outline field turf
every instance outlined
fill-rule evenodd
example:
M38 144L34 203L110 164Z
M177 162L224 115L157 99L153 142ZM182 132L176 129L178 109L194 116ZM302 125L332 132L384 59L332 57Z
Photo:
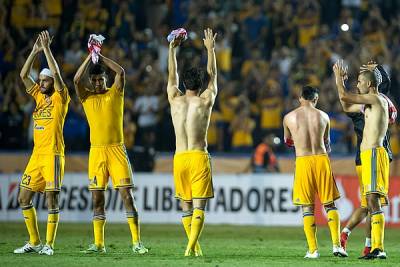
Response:
M183 257L186 241L183 229L180 225L142 225L142 239L145 245L151 249L147 255L133 255L129 250L130 236L127 224L106 224L106 241L107 253L95 256L80 253L92 240L92 228L90 223L84 224L60 223L56 243L55 255L50 257L34 254L14 255L12 252L15 247L22 246L27 238L27 234L23 223L0 223L0 266L43 266L50 267L73 266L93 266L97 267L110 266L219 266L318 266L400 266L400 229L387 229L385 233L386 237L385 249L389 259L368 261L357 259L363 247L364 241L362 228L355 230L350 237L348 252L351 256L347 258L336 258L331 255L331 243L327 227L318 227L319 249L322 258L315 260L307 260L303 259L306 249L306 243L302 228L298 227L256 227L219 225L221 226L206 225L201 240L203 251L205 256L200 258L187 258ZM43 240L45 235L45 223L40 223L40 230Z

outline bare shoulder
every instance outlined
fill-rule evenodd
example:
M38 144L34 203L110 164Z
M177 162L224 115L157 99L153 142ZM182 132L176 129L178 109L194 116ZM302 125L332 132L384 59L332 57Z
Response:
M283 121L287 123L289 119L290 121L295 115L297 111L297 109L296 109L294 110L293 110L288 113L284 116Z
M328 114L323 111L318 109L318 110L320 114L323 119L329 121L329 117Z

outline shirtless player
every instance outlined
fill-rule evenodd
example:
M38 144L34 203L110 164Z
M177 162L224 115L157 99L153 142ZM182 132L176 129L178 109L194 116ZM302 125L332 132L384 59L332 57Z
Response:
M302 92L300 99L300 107L292 111L285 116L283 122L285 143L289 146L294 146L296 155L296 165L293 192L293 204L302 206L303 216L304 230L309 248L304 258L319 258L317 243L314 210L314 204L315 194L317 193L326 211L333 245L333 253L335 256L346 257L348 256L344 249L340 246L339 236L340 228L340 220L338 211L335 205L334 201L340 197L331 169L329 158L327 154L330 150L329 143L329 137L330 123L328 115L315 107L318 100L318 90L309 86L304 86Z
M182 94L178 88L179 84L179 79L177 71L176 49L182 40L180 37L176 38L170 43L168 69L169 73L167 90L168 98L171 108L171 114L176 137L176 150L174 158L174 181L176 194L175 197L180 199L183 212L182 221L186 233L189 240L185 252L185 256L202 256L202 252L198 242L202 230L204 225L204 209L209 198L213 198L213 189L211 173L211 166L210 157L207 151L207 143L206 139L210 118L212 108L214 104L217 93L217 68L214 48L216 35L210 28L204 31L205 36L203 40L206 48L208 57L207 70L210 79L207 87L201 94L202 80L201 71L197 68L193 68L183 71L183 84L185 88L185 94Z

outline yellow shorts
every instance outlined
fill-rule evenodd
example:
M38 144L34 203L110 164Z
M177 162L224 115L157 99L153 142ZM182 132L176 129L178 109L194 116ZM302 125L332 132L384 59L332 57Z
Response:
M206 199L214 197L212 180L210 156L207 152L201 151L186 151L176 153L174 157L174 167L173 167L175 190L175 197L185 201L192 201L192 199Z
M386 198L387 199L388 190L389 184L389 160L387 152L384 147L377 147L369 150L361 151L360 158L361 156L362 170L362 185L363 189L362 192L363 196L367 195L371 193L376 193Z
M356 168L356 170L360 186L360 197L361 207L366 208L367 208L367 199L365 194L364 193L364 189L362 181L362 167L361 165L357 165ZM389 203L389 201L387 197L381 196L380 200L381 204L381 206L387 206Z
M319 154L321 155L301 156L296 158L296 165L294 182L293 193L293 205L314 205L315 195L317 193L322 204L328 204L333 202L340 197L340 195L333 176L329 159L327 154Z
M133 187L132 181L133 177L131 166L128 157L125 146L122 144L101 146L91 146L89 156L89 190L106 190L110 175L114 189L124 187Z
M32 154L23 175L20 183L20 187L27 189L34 192L55 191L60 191L64 174L64 170L65 160L64 156L51 154Z

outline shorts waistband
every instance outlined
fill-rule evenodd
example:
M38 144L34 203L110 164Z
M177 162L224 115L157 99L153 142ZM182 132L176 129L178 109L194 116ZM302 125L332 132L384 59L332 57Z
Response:
M324 153L320 154L307 155L301 156L296 156L296 160L298 158L305 158L320 157L328 157L328 154Z
M91 145L90 148L100 148L111 147L124 146L124 143L113 143L115 144L111 144L97 145Z
M360 151L361 154L364 153L374 150L385 150L386 152L386 149L382 146L378 147L377 147L364 150Z
M185 151L176 152L175 155L176 156L185 155L192 154L207 155L208 155L210 154L206 151L198 150L187 150Z

